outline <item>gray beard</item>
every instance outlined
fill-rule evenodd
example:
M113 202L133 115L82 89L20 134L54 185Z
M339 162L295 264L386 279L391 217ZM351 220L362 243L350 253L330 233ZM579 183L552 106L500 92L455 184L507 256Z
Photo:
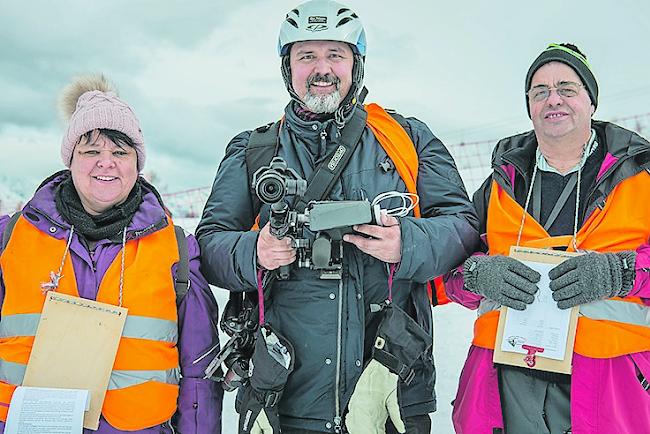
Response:
M315 95L309 92L305 95L303 103L307 109L314 113L334 113L338 108L342 100L341 95L338 89L328 95Z

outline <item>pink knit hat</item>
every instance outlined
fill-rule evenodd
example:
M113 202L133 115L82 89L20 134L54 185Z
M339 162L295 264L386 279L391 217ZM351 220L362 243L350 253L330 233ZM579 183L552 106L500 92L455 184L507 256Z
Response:
M146 157L143 137L137 117L131 108L119 98L103 76L93 76L81 77L67 87L62 96L62 106L69 116L68 128L63 138L61 148L61 155L64 165L69 168L71 163L74 148L83 134L96 129L108 129L121 132L128 136L133 142L137 157L137 167L139 172L143 169ZM70 115L71 108L76 99L74 110Z

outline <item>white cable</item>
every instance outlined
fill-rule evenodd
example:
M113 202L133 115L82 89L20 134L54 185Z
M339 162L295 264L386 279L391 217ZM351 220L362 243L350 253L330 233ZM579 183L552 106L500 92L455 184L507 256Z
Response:
M387 209L385 210L388 215L396 217L402 217L406 216L416 207L419 202L419 195L412 193L406 193L394 191L387 192L381 193L375 197L371 203L372 207L378 206L383 201L395 198L401 198L402 205L398 207Z

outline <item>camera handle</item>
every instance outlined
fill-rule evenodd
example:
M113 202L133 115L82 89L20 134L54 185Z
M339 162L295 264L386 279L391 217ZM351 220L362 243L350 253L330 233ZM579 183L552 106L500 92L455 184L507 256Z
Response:
M278 239L282 239L286 236L290 229L290 216L291 212L287 203L282 201L271 204L270 217L270 227L269 229L271 234ZM283 265L285 266L280 266L277 272L278 279L285 280L289 278L290 274L290 265Z

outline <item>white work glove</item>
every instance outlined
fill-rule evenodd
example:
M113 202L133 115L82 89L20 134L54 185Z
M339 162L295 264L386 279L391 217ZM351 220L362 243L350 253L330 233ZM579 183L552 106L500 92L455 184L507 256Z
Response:
M348 412L345 421L349 434L385 434L385 428L388 418L399 433L406 433L404 421L400 413L398 394L398 384L402 382L407 385L413 380L415 373L412 367L419 358L431 348L432 340L428 333L401 309L387 301L378 306L382 316L377 332L372 352L372 357L359 378L348 405Z
M271 425L267 416L266 415L265 411L261 411L258 415L250 429L250 434L273 434L275 433L274 429Z
M345 421L349 434L385 434L385 423L389 418L399 433L406 433L405 425L400 413L397 394L398 376L376 360L372 359L361 374L349 403L349 412Z

